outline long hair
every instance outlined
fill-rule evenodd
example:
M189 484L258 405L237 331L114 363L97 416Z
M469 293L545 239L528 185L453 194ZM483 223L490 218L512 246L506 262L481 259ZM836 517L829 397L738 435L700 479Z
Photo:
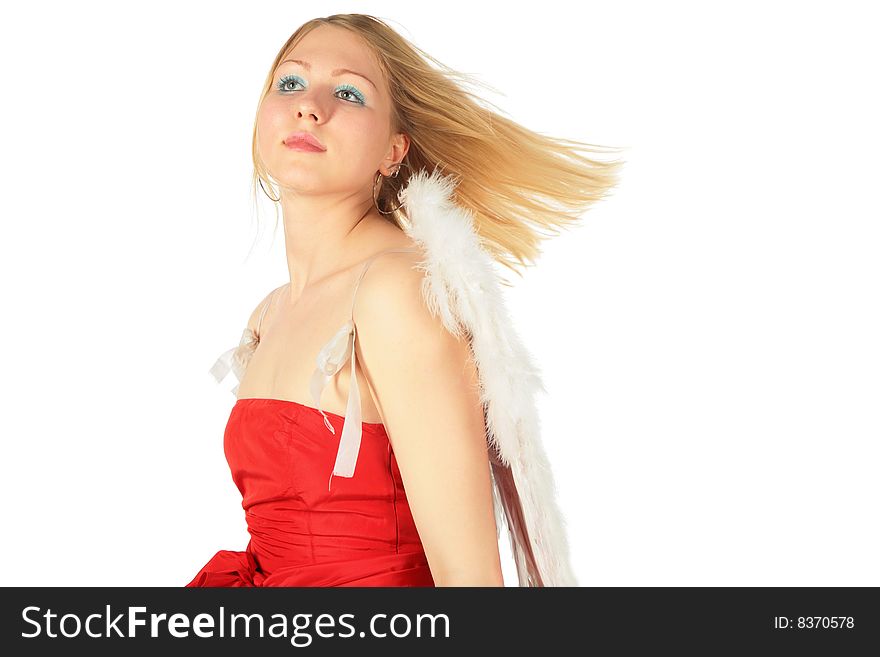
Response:
M384 212L398 205L397 192L420 169L438 169L456 181L454 201L471 212L481 243L497 262L517 273L540 255L539 243L576 221L588 207L605 196L617 182L623 160L604 162L590 158L578 152L610 152L618 149L544 135L528 129L491 109L494 105L465 89L467 84L481 82L452 69L415 46L380 19L366 14L338 14L310 20L297 29L280 49L267 76L260 99L260 104L272 88L277 67L306 34L321 25L333 25L359 33L376 57L392 102L391 131L407 133L411 144L393 187L384 179L375 201ZM271 179L257 151L257 123L255 119L252 147L254 200L259 182L271 189ZM407 220L404 208L385 216L401 228Z

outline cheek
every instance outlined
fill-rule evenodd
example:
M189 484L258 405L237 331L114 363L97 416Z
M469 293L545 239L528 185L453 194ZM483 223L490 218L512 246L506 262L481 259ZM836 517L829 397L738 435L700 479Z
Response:
M339 122L345 124L344 132L347 137L342 141L346 157L352 164L361 164L368 163L373 164L384 155L387 145L389 134L386 124L380 120L376 113L368 111L351 111L345 118L345 122Z
M284 109L282 105L268 97L260 107L257 118L258 142L261 146L266 146L278 140L283 139L283 136L279 136L280 132L283 128L284 118Z

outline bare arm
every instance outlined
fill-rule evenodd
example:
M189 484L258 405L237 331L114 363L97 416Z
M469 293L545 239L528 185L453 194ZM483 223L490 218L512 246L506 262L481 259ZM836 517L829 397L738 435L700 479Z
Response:
M358 360L371 387L397 459L410 507L437 586L503 586L493 507L487 443L476 368L472 360L468 343L447 331L439 318L434 318L423 301L421 290L423 273L413 269L416 255L408 254L403 257L383 257L374 262L361 283L356 300L354 317L358 332Z

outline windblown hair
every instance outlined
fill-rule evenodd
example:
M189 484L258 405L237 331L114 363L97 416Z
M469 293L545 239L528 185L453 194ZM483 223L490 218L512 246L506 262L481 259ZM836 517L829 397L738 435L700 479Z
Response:
M443 64L414 45L380 19L366 14L338 14L310 20L297 29L281 48L266 79L259 103L271 90L277 67L306 34L321 25L335 25L359 34L374 53L392 102L392 131L408 134L410 146L393 188L385 177L376 198L378 206L385 212L398 205L397 194L413 174L424 168L430 173L438 168L456 181L454 201L471 212L482 245L496 261L517 273L540 255L539 243L576 221L590 205L603 198L617 182L623 160L605 162L589 158L579 152L611 152L619 149L543 135L526 128L485 106L495 106L467 90L465 85L482 83ZM257 151L257 123L255 119L252 147L254 196L261 181L271 191L271 179ZM385 216L401 228L408 221L403 208Z

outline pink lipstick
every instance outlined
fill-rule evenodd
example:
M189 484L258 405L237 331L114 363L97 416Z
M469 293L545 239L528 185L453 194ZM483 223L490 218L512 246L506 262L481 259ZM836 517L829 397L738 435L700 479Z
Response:
M326 149L316 137L310 133L305 131L300 131L290 134L283 142L287 147L292 149L313 152L324 152Z

